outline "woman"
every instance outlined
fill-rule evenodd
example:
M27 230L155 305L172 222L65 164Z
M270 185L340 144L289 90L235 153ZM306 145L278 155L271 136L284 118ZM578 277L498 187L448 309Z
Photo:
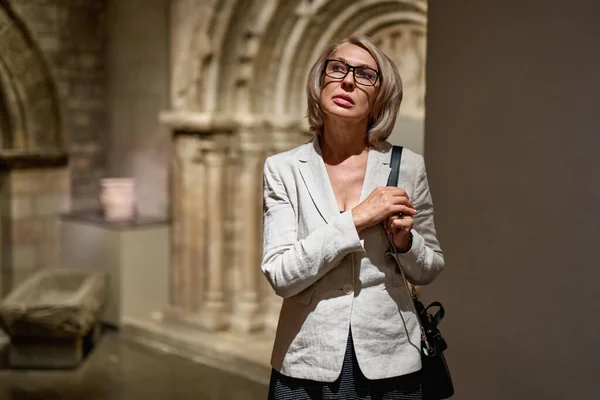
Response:
M269 399L349 399L358 398L421 399L420 368L420 329L397 265L401 265L408 280L420 286L432 282L444 267L443 256L435 233L432 202L422 157L408 150L403 151L398 187L385 187L390 171L391 146L386 140L392 130L402 97L401 78L392 61L366 37L352 37L331 45L316 62L310 71L307 88L309 125L314 136L312 142L266 159L264 174L264 246L262 270L277 294L284 298L271 361L273 367ZM399 253L396 261L390 250L389 233Z

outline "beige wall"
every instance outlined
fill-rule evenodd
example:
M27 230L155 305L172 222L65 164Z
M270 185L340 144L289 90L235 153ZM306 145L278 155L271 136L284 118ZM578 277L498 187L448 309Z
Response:
M448 357L457 385L456 400L600 399L597 358L600 353L600 303L598 299L600 222L600 133L600 122L597 97L600 92L600 23L600 1L582 0L572 4L556 0L505 1L480 0L476 1L436 1L430 3L429 20L425 153L437 212L436 220L448 268L428 292L428 297L442 300L448 310L442 327L449 343Z
M159 112L168 108L169 98L168 4L167 0L141 0L125 1L111 0L108 9L108 31L107 62L108 76L109 134L107 146L107 174L111 176L121 176L136 177L138 185L138 209L144 215L163 216L167 214L168 206L167 188L168 184L168 164L171 141L169 130L157 120Z

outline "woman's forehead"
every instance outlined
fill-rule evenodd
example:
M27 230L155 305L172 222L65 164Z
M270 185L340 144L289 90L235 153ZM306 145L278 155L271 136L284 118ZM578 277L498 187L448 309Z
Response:
M378 68L376 61L370 53L366 50L361 47L351 44L346 44L333 52L330 57L331 58L341 59L351 65L358 66L367 66L376 69Z

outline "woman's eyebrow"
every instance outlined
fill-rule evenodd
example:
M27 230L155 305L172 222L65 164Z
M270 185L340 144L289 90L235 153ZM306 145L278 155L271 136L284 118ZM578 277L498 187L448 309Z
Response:
M353 64L348 61L348 60L343 57L337 57L336 59L344 62L350 65L354 66ZM364 67L376 70L377 68L371 66L363 63L362 65L356 65L356 67Z

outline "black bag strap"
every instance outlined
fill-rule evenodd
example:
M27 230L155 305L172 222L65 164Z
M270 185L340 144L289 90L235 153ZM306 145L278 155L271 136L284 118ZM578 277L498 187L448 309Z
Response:
M387 186L397 186L399 177L400 167L401 160L403 147L399 146L393 145L391 157L390 166L391 170L388 179Z
M415 288L408 281L400 265L398 265L401 274L409 297L411 300L413 311L417 317L421 332L421 338L427 349L428 354L432 354L434 349L430 344L427 337L425 328L421 316L422 312L427 312L427 309L417 300ZM390 164L391 170L388 179L387 186L397 186L399 177L401 158L403 147L394 145L392 149ZM388 237L391 246L397 263L397 257L398 255L396 247L392 239Z
M445 310L441 303L436 301L428 305L425 309L425 311L429 312L429 309L433 307L438 307L438 311L434 314L430 314L431 316L431 323L433 328L437 328L441 321L445 315Z

